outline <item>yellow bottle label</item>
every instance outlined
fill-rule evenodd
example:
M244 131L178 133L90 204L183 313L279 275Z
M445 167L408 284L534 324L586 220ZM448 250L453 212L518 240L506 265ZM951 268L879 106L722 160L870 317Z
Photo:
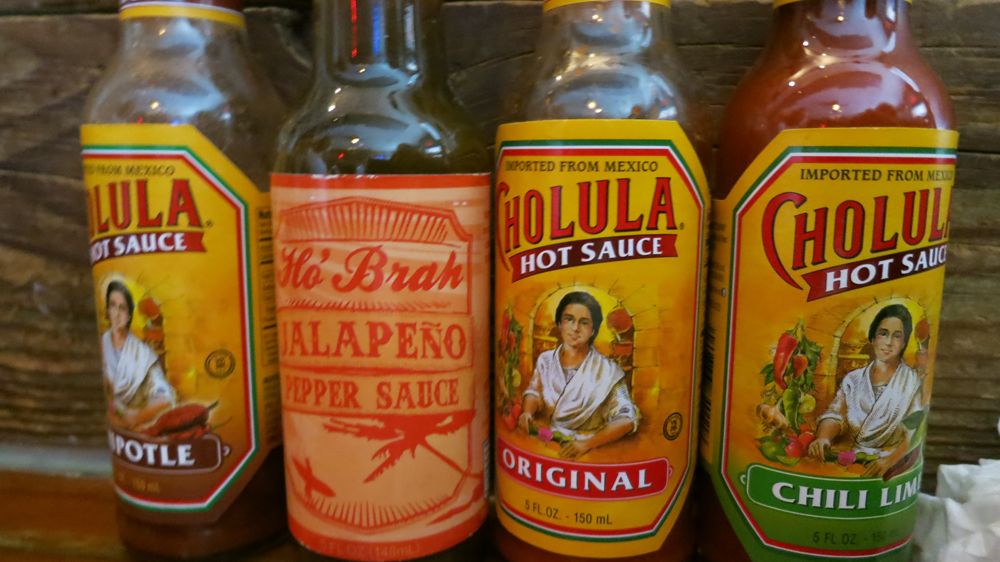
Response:
M273 289L269 198L193 126L145 125L87 125L82 128L83 164L88 200L91 258L103 361L103 379L108 401L109 434L116 491L127 507L149 520L180 511L191 521L212 521L230 504L281 436Z
M908 560L921 476L921 457L934 365L949 228L949 209L957 143L956 132L921 129L860 128L789 130L777 135L743 174L728 197L715 203L712 237L713 268L706 347L713 361L706 371L704 411L711 423L703 432L703 457L727 516L752 558L782 561L812 557Z
M517 123L500 126L497 138L495 308L495 389L497 509L500 522L514 535L543 549L567 555L598 557L630 556L656 551L672 528L687 497L694 466L697 429L696 392L699 376L701 309L708 207L704 174L690 142L677 122L628 120L567 120Z
M119 14L119 19L123 21L131 19L159 17L164 18L180 18L203 19L226 24L245 29L245 21L242 11L242 0L121 0Z
M603 2L600 0L543 0L543 12L547 12L554 9L573 4L607 4L607 2ZM670 0L625 0L631 2L641 2L650 4L654 4L666 7L670 7Z
M403 560L428 556L464 541L482 525L487 515L486 472L489 450L489 174L330 176L275 174L271 180L275 217L276 276L289 521L292 534L309 549L333 557L357 560Z

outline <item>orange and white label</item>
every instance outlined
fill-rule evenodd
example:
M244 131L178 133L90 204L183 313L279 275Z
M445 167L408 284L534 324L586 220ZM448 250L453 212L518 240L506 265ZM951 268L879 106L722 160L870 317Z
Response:
M314 177L279 173L272 177L278 318L289 517L292 532L303 545L325 555L354 560L413 559L446 549L469 537L485 521L488 442L489 174Z
M234 499L270 450L281 443L278 401L277 335L274 324L269 197L193 126L131 125L90 125L82 127L83 167L87 191L91 258L98 318L116 492L131 515L144 519L170 521L171 513L182 513L187 521L213 522Z
M941 295L948 252L949 214L958 135L952 131L906 128L833 128L782 131L753 161L726 199L716 202L713 226L713 270L706 347L713 362L707 367L703 456L716 492L740 540L752 559L783 561L814 559L910 560L908 547L915 523L925 435L941 315Z
M633 556L657 551L672 529L688 494L695 458L696 408L708 203L704 175L690 142L677 122L628 120L567 120L506 124L498 131L496 191L495 390L497 509L500 522L514 535L540 548L570 556L605 557Z

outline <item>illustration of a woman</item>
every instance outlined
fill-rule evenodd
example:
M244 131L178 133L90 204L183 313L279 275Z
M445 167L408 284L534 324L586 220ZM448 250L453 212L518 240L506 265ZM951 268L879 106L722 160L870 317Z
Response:
M922 377L902 359L913 329L912 317L904 305L895 304L881 308L869 327L868 339L872 346L873 360L863 367L849 372L843 379L835 397L818 420L817 438L809 446L808 455L822 460L832 440L844 435L850 438L855 450L878 456L877 460L869 464L865 472L865 476L879 476L906 454L909 447L910 433L901 423L907 416L922 409Z
M101 337L105 380L111 403L112 425L128 429L143 426L163 411L175 405L176 393L167 380L155 351L130 331L135 306L133 298L127 287L119 281L112 281L107 287L105 305L110 327Z
M630 396L623 369L592 347L604 316L598 302L588 292L576 291L565 295L558 304L555 315L560 345L539 355L531 381L523 394L523 411L518 420L519 428L527 432L532 421L537 418L550 420L552 430L574 439L564 444L559 456L566 458L575 458L595 448L615 441L637 430L640 414Z

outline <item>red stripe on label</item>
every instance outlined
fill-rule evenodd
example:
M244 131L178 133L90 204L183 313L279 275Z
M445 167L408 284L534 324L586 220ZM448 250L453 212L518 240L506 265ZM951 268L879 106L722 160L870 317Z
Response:
M579 266L635 259L679 257L676 245L677 235L643 235L615 237L576 241L536 248L514 255L510 258L513 266L512 280L515 281L541 273Z
M655 495L664 491L673 471L668 459L660 458L632 463L614 464L588 464L563 461L530 453L512 446L500 439L497 457L498 467L511 477L524 484L549 494L573 498L607 501L635 499Z

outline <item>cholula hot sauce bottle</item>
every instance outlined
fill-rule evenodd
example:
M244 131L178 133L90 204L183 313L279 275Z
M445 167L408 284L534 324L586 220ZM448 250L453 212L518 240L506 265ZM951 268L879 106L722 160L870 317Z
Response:
M89 206L91 249L115 487L119 500L119 530L127 547L173 557L203 556L261 541L284 528L279 396L270 241L270 209L267 187L268 164L283 108L272 88L252 66L240 1L199 0L161 1L126 0L120 6L121 36L119 51L88 100L82 131L83 165Z
M775 0L772 36L760 59L740 85L726 112L721 135L714 209L713 244L705 410L711 423L704 431L702 454L709 483L703 491L704 520L700 527L700 549L711 560L908 560L922 466L921 458L934 365L957 138L951 106L940 80L918 55L909 24L910 3L900 0Z
M356 560L399 560L421 558L459 562L481 558L476 532L485 520L488 452L489 160L483 144L447 89L437 20L441 3L435 0L320 0L315 3L317 45L312 89L281 134L272 188L289 521L292 534L310 550L336 558Z
M709 196L697 149L704 145L698 111L684 91L686 84L671 42L667 1L575 1L545 1L542 34L535 65L514 105L512 122L502 125L497 135L495 193L495 387L497 547L507 560L565 561L598 558L620 560L686 560L693 552L693 541L686 504L694 472L703 287Z

